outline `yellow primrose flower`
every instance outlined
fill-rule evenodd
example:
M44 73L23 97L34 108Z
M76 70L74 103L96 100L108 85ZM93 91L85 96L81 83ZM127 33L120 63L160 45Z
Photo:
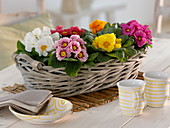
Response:
M111 52L115 47L114 45L116 44L116 37L114 33L110 33L112 34L108 34L100 35L100 36L95 38L92 44L95 48L101 48L107 51L107 52Z
M97 38L99 37L96 37L92 44L96 49L100 47L98 45L98 41Z
M116 40L115 49L120 48L121 48L121 43L122 39L115 38L117 39Z

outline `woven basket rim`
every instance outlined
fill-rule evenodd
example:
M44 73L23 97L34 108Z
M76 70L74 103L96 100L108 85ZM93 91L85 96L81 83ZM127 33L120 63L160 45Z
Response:
M53 67L52 66L46 65L44 63L37 60L35 60L26 54L22 53L16 54L17 53L13 53L13 59L17 64L16 57L21 55L22 56L23 55L29 58L31 61L36 62L35 64L38 64L34 66L38 67L36 66L39 65L40 65L41 68L37 70L39 70L52 69L57 69ZM85 69L93 69L93 68L103 64L110 63L118 63L122 64L128 62L128 61L121 63L123 62L121 62L117 59L110 59L110 60L103 62L99 63L95 63L95 66L93 67L89 67L86 65L85 65L80 68ZM143 53L138 53L128 58L128 60L141 55L146 55L146 53L141 54ZM62 69L61 70L65 67L59 67L61 68L57 68L58 70Z

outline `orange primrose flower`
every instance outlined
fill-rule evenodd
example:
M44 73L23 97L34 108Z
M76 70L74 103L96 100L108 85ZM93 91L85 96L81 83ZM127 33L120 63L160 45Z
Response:
M92 21L89 25L90 30L91 29L93 34L96 34L96 32L101 31L104 27L107 22L99 20L96 20Z

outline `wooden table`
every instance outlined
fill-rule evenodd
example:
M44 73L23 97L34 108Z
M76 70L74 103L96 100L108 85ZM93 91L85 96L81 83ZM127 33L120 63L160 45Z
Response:
M118 97L116 100L107 104L92 108L86 111L77 112L67 116L57 122L58 123L47 125L35 125L27 123L21 120L20 120L11 114L8 109L3 109L5 110L0 111L0 128L166 128L170 127L170 101L167 102L166 106L165 106L161 108L155 108L147 107L145 108L142 116L134 117L122 116L120 108L118 102ZM140 70L145 72L150 70L157 71L163 71L170 72L170 39L154 39L154 43L153 48L149 50L147 58L144 61ZM7 86L12 85L15 83L23 83L22 77L20 73L16 68L15 65L13 65L1 71L0 72L0 86ZM0 90L0 96L9 95L9 93L4 91Z

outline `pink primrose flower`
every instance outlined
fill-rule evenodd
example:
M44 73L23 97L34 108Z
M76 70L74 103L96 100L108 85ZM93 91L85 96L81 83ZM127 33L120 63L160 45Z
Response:
M81 37L78 35L71 35L70 38L71 40L76 41Z
M56 47L57 45L56 49L58 47L65 48L66 48L70 45L71 39L67 37L63 37L65 38L61 38L60 40L56 41L57 43Z
M146 38L146 34L141 30L137 30L134 34L134 36L136 40L138 47L141 47L146 44L147 40Z
M55 41L53 45L53 48L56 49L58 48L58 41Z
M75 53L76 54L80 52L81 50L80 43L76 41L72 41L70 47L71 52Z
M87 50L86 45L85 47L84 42L79 42L80 44L81 49ZM85 43L86 43L86 42L85 41Z
M80 52L75 55L75 57L79 59L81 62L85 62L88 58L88 55L85 49L84 51L83 48Z
M59 61L60 61L65 58L67 57L68 59L71 55L71 52L69 50L65 49L58 48L56 52L56 56Z
M76 41L80 43L80 46L81 48L86 50L86 48L84 44L86 44L86 42L82 39L81 39L79 35L71 35L70 39L73 39L71 40Z

